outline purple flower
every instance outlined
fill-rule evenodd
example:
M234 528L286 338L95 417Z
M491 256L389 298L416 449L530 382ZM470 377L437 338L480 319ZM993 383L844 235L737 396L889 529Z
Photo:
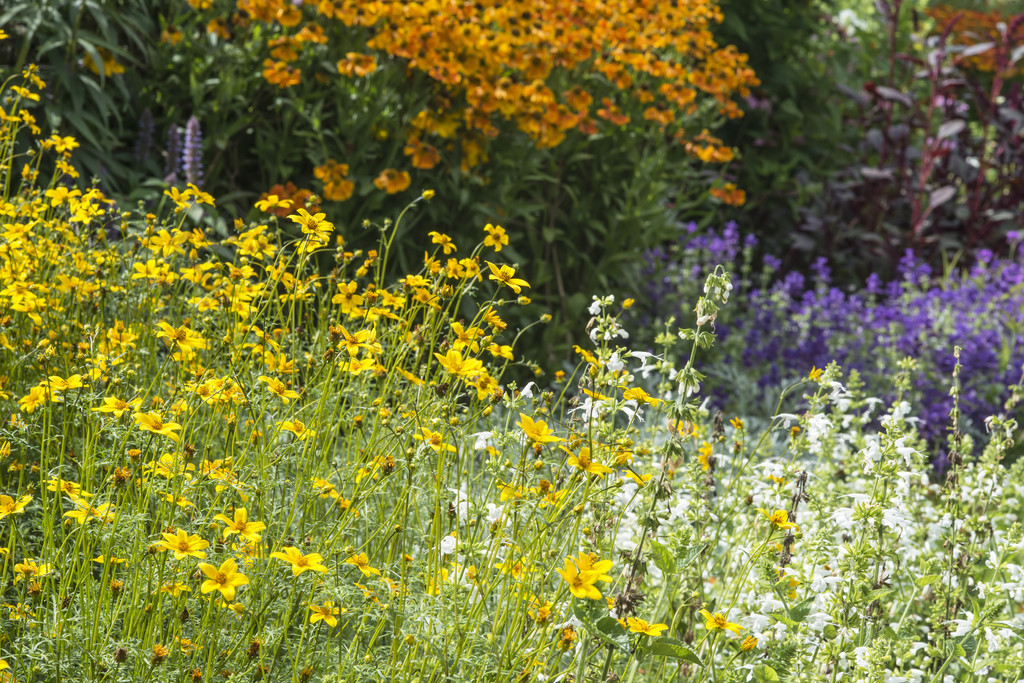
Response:
M194 115L188 119L185 129L184 145L182 151L182 165L186 182L199 186L203 179L202 156L202 134L199 121Z

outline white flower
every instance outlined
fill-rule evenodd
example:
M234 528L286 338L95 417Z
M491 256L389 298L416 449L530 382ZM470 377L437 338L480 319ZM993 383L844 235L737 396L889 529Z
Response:
M448 535L440 540L440 550L442 554L452 554L457 546L457 540L453 535Z
M533 388L536 386L534 382L531 381L520 390L520 396L523 398L533 398Z
M487 448L489 439L494 436L493 432L487 431L479 432L470 435L470 437L475 437L474 446L473 446L475 450L483 450Z
M607 369L612 372L617 373L623 369L625 364L620 358L618 352L613 352L606 365Z

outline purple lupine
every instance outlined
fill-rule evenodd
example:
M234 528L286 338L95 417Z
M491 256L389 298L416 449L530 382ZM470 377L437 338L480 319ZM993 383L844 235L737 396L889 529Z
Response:
M181 133L180 128L176 125L172 125L168 132L167 143L165 153L164 181L173 184L177 182L180 168L181 150Z
M186 182L197 186L201 185L203 178L202 155L202 134L199 121L194 115L188 119L185 129L184 143L181 154L182 166Z

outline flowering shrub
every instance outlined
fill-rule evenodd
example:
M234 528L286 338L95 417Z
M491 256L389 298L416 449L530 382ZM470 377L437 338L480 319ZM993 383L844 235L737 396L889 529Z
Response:
M713 327L734 286L722 267L709 274L687 328L662 341L660 356L629 349L614 297L594 298L577 368L544 387L503 384L504 370L518 358L502 313L531 287L526 276L503 259L505 245L494 225L459 259L455 240L436 230L423 263L393 283L385 275L400 220L375 226L377 249L347 252L332 221L278 197L258 202L264 221L236 223L238 235L216 242L205 230L223 209L197 186L167 190L163 207L150 214L115 213L104 193L61 185L76 141L27 131L20 106L44 84L29 70L20 84L0 93L7 117L0 131L2 314L0 403L0 680L450 680L701 681L1010 679L1024 664L1021 646L1024 543L1019 517L1024 465L1002 464L1017 424L1006 416L991 419L992 437L983 445L956 431L946 483L929 483L924 446L904 401L888 406L846 386L837 365L799 379L803 414L778 414L765 421L711 418L701 404L698 364L714 343ZM334 255L336 267L324 276L310 264L318 254ZM10 153L17 134L36 152L29 158ZM680 337L689 353L685 364L667 360ZM44 181L37 171L45 156L58 170ZM405 211L417 211L434 193L424 192ZM293 208L283 221L269 211Z
M809 279L794 271L780 277L778 260L768 255L759 270L753 267L755 237L741 238L737 224L729 223L721 232L685 233L676 248L650 251L646 265L647 297L640 299L641 327L650 327L671 314L679 315L696 291L695 283L714 263L725 263L744 276L736 304L744 311L718 325L724 348L721 364L727 382L735 381L737 369L751 376L770 399L776 390L812 366L823 367L834 359L850 372L856 370L871 392L886 395L892 371L906 360L910 400L917 406L921 433L935 443L943 441L953 400L949 393L949 382L955 363L953 348L963 347L959 362L965 369L959 403L968 431L981 432L986 416L997 413L1024 370L1024 334L1018 320L1024 303L1024 264L1019 260L997 259L991 252L981 253L974 267L937 274L908 251L900 262L897 277L888 281L872 273L862 289L845 291L833 285L829 260L820 257ZM712 392L734 410L757 410L759 405L743 402L747 397L718 382ZM1014 232L1011 253L1016 253L1020 238Z

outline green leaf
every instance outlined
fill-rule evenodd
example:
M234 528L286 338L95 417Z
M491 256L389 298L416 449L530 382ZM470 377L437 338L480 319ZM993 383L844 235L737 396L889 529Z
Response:
M770 666L762 664L755 667L752 672L754 679L760 683L773 683L778 682L781 680L777 672Z
M767 615L782 623L789 627L793 627L797 626L798 622L794 620L788 615L782 612L771 612Z
M960 643L953 643L953 654L958 657L966 657L966 652Z
M649 650L651 655L657 656L661 656L674 659L681 659L702 667L704 666L703 662L692 650L679 640L666 637L662 637L651 643Z
M677 572L675 559L667 548L656 540L650 541L651 549L651 553L657 568L666 574L674 574Z
M930 574L919 577L914 583L917 587L922 588L927 586L937 581L941 578L941 574Z
M836 627L832 624L826 624L822 630L822 634L825 639L830 641L835 639L838 634Z
M677 549L675 555L676 565L677 571L680 571L697 559L707 546L707 544L701 544L692 546L684 546Z
M809 614L812 606L813 598L803 601L793 606L789 611L789 617L798 623L803 622Z

